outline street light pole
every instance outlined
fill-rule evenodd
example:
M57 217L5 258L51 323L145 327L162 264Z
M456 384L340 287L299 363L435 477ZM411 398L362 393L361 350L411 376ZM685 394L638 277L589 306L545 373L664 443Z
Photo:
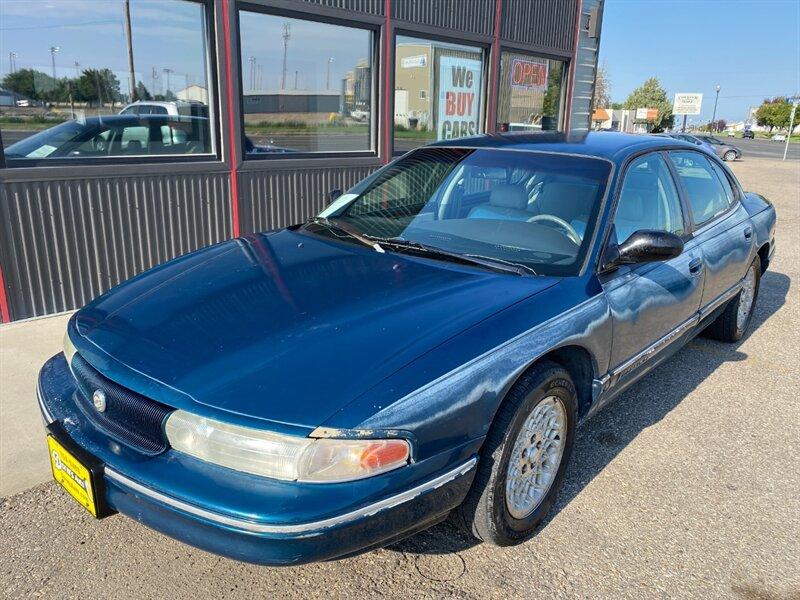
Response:
M711 125L711 132L716 132L716 112L720 89L720 85L717 85L715 89L716 93Z
M57 53L60 51L60 47L56 46L51 46L50 48L52 68L52 77L54 81L56 78L55 55Z
M13 52L9 52L9 73L14 73L16 70L16 63L17 53L12 51Z
M785 144L784 152L782 160L785 161L787 156L789 144L793 129L795 116L798 104L800 102L800 98L796 96L793 100L792 109L790 119L790 123L788 133Z
M326 91L330 89L330 69L331 63L335 60L331 57L330 57L327 62L326 84Z

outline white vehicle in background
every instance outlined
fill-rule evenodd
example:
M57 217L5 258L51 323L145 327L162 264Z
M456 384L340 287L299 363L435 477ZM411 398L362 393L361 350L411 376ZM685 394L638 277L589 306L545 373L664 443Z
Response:
M772 142L773 141L784 142L786 141L786 135L782 134L776 134L771 137Z
M208 118L208 106L200 102L176 100L177 101L161 101L148 100L144 101L138 101L128 104L121 110L119 114L124 115L157 115L177 117L178 116L186 116Z

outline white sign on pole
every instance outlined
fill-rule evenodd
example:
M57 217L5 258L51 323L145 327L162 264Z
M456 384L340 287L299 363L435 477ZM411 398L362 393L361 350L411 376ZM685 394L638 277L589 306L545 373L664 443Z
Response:
M703 96L703 93L676 93L674 97L673 110L673 115L700 115Z
M437 120L437 140L452 139L477 134L480 120L480 92L482 88L481 77L482 61L452 56L441 56L439 60L439 86Z

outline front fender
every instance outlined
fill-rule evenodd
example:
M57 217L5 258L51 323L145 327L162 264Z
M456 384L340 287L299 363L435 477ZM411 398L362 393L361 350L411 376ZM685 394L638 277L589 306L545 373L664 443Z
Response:
M413 432L419 445L418 456L422 458L485 436L505 394L522 373L535 361L554 349L568 345L581 346L592 356L596 377L607 371L611 341L611 324L609 306L602 292L563 310L556 308L570 290L557 285L558 290L549 291L512 307L468 330L420 358L349 407L349 411L372 409L372 413L357 425L356 429L382 429L397 428ZM518 326L527 321L526 316L537 315L544 317L528 328L522 329ZM454 362L453 357L462 356L466 348L480 349L469 358ZM408 383L427 375L428 379L409 389ZM400 391L394 402L386 402L386 396ZM496 334L502 331L508 334L500 337Z

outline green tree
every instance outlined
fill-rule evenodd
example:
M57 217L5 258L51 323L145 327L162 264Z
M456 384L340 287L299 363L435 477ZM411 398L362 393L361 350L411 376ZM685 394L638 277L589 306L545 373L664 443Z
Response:
M82 72L80 77L76 82L76 94L80 100L92 103L96 102L101 104L113 101L119 101L121 99L120 88L120 82L114 73L108 69L87 69Z
M153 100L153 97L149 91L141 81L138 81L136 88L136 96L138 100Z
M672 104L667 97L666 91L661 85L657 78L653 77L645 81L642 86L632 91L623 105L625 109L632 110L640 108L649 108L658 110L658 116L654 122L652 131L656 133L672 127L674 123L674 117L672 113Z
M34 100L47 100L57 86L57 82L50 76L40 71L32 69L20 69L13 73L9 73L4 76L1 83L4 89L14 92L19 95Z
M594 111L598 108L607 108L611 105L610 91L611 83L608 74L606 61L597 69L592 108Z
M776 127L782 129L789 128L792 105L785 97L778 97L771 99L765 99L761 106L757 110L755 114L756 120L758 125L768 127L770 132Z

